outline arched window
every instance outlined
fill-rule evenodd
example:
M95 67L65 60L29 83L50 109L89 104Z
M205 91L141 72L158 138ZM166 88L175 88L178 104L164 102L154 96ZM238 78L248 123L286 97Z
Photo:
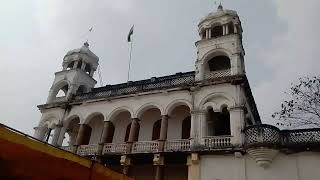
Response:
M223 36L223 30L222 26L216 26L212 28L211 31L211 37L214 38L218 37Z
M186 117L183 121L182 126L182 139L188 139L190 138L191 122L191 117L190 116Z
M67 69L68 70L69 70L73 69L74 63L75 62L72 62L68 64Z
M154 124L153 126L152 139L153 140L158 140L160 137L161 124L161 120L157 120Z
M208 115L207 126L208 127L207 134L209 136L216 136L227 135L231 135L230 126L230 115L228 110L227 107L223 107L222 112L214 112L211 107L208 111Z
M213 71L226 70L231 68L231 64L230 59L226 56L217 56L208 61L209 69L211 71Z
M66 85L62 87L57 93L56 97L65 97L67 93L68 89L68 85Z

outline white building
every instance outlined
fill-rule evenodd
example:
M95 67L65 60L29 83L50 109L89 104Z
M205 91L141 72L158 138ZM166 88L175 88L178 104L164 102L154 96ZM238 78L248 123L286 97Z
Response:
M54 145L83 156L95 158L110 168L122 172L139 180L164 180L251 180L278 179L315 180L320 178L320 157L318 152L320 140L320 130L280 131L275 127L267 125L262 125L246 75L244 59L245 54L242 43L242 28L240 20L235 11L225 9L220 5L217 12L211 13L199 22L199 34L201 38L196 44L197 52L197 59L195 63L195 71L160 77L155 77L145 80L94 88L96 81L92 78L98 66L99 59L89 48L89 44L85 43L83 47L68 52L64 58L62 71L56 72L54 81L46 104L38 106L42 114L39 124L35 129L35 137L44 141L48 141Z

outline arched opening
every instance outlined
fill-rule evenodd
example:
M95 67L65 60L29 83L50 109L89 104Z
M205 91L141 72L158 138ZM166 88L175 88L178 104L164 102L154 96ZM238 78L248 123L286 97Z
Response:
M206 30L202 30L201 34L201 38L204 39L206 39Z
M67 70L69 70L73 69L74 63L75 62L70 62L67 67Z
M191 122L191 117L190 116L186 117L183 121L182 126L182 139L188 139L190 138Z
M212 108L211 107L208 111L207 122L207 135L210 136L216 136L227 135L231 135L230 124L230 115L228 110L227 107L224 107L221 112L214 112Z
M56 98L63 97L65 97L68 91L68 87L69 89L68 84L67 84L60 89L59 90L57 93Z
M131 116L130 112L124 109L120 109L111 113L109 119L112 123L115 128L114 130L114 134L111 142L114 143L122 143L127 141L129 137L130 130L131 124Z
M212 28L211 31L211 37L214 38L218 37L223 36L223 30L222 26L216 26Z
M81 69L82 63L82 61L78 61L77 69Z
M168 123L168 140L173 139L173 140L180 139L189 139L190 137L191 121L191 117L190 110L189 106L183 103L176 103L178 104L172 106L175 107L170 111L168 112L169 118L170 116Z
M226 70L231 68L231 64L230 59L226 56L218 56L214 57L210 60L208 62L210 72L211 71L217 71Z
M71 120L70 121L66 127L66 128L62 144L64 146L71 146L75 145L76 140L80 126L80 121L79 117L76 117Z
M229 34L231 34L235 33L234 29L234 25L233 22L230 22L226 25L228 26L228 30Z
M90 135L89 135L90 137L89 144L98 144L100 141L104 125L104 116L102 114L98 114L96 115L95 115L90 119L88 124L91 128L92 129Z
M137 114L140 114L138 117L140 121L141 130L142 129L144 130L140 132L139 137L139 141L148 141L153 140L153 128L155 123L160 119L161 119L161 110L154 106L150 106L145 108ZM159 125L161 126L161 122Z
M161 124L161 120L162 119L158 120L154 123L153 127L152 136L152 140L158 140L160 138Z
M86 64L85 68L85 72L88 74L90 74L91 70L91 68L90 64Z

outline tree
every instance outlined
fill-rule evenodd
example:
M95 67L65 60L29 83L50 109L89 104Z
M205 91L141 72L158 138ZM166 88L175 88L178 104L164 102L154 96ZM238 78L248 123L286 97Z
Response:
M292 84L290 90L286 93L290 96L289 100L284 101L281 105L281 111L273 113L272 117L280 121L276 125L286 125L292 127L305 126L320 127L320 76L316 76L314 77L309 77L299 78L299 82L296 84Z

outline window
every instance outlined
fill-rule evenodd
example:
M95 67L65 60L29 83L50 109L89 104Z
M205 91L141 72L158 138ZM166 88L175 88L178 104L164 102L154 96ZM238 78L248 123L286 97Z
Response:
M213 71L226 70L231 68L231 64L230 59L226 56L217 56L208 61L209 69L211 71Z
M215 26L217 27L213 27L211 30L211 38L215 38L218 37L223 36L223 30L222 26Z

